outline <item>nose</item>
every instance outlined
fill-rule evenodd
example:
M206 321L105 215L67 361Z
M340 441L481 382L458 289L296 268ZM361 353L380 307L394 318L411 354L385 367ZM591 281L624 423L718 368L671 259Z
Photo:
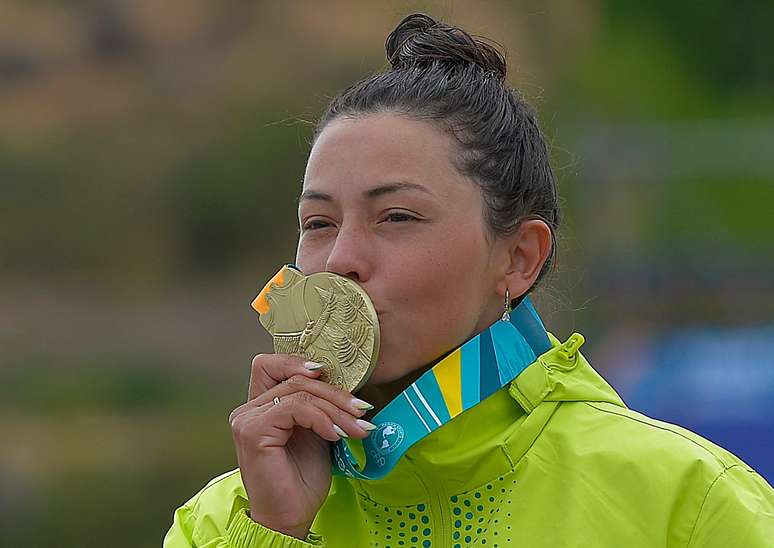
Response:
M360 283L367 281L371 273L367 238L364 230L358 229L353 223L346 227L343 223L338 231L336 239L330 252L326 264L326 270L352 279Z

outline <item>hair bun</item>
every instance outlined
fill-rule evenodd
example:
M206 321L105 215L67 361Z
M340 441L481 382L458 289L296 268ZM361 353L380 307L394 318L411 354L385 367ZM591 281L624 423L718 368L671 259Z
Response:
M504 79L506 74L506 64L504 56L491 45L459 28L437 21L424 13L414 13L404 18L388 36L385 44L386 54L393 69L427 65L434 61L454 65L476 64L485 70L494 72L500 79Z

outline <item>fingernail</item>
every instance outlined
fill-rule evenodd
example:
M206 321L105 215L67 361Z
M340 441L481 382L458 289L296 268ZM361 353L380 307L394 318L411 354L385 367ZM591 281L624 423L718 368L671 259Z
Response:
M307 370L314 371L318 370L324 367L324 364L310 361L304 362L304 366Z
M335 424L333 424L333 428L337 435L342 438L348 438L349 436L345 431Z
M352 404L356 409L365 410L370 410L374 408L375 407L371 404L365 401L358 398L353 398L352 400Z
M367 421L361 419L357 419L356 422L358 426L367 431L371 431L376 429L378 427L377 426Z

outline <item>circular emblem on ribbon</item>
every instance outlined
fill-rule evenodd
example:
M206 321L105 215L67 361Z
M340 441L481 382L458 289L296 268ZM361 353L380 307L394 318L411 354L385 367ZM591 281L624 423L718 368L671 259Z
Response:
M391 453L401 445L405 437L405 433L403 427L399 424L395 422L384 422L371 434L376 451L383 456Z

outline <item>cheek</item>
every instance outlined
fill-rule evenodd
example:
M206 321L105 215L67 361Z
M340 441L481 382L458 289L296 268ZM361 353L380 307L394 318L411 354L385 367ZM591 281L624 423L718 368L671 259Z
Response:
M391 308L397 311L403 320L421 339L432 333L453 336L466 329L470 318L478 315L479 285L484 282L481 275L483 257L478 252L468 249L451 249L448 243L423 253L404 254L400 262L396 262L391 266L389 278L385 280L385 287L389 287Z
M395 305L408 311L419 312L426 311L428 303L433 301L442 292L449 266L448 260L441 254L428 249L417 253L417 250L404 250L400 254L396 254L399 260L390 261L390 266L385 272L384 285L390 292Z
M406 265L408 271L413 271L416 283L412 284L414 289L428 295L440 296L442 301L446 302L451 299L460 297L465 298L470 297L470 287L481 283L481 273L485 267L483 263L486 259L483 254L483 244L479 243L478 239L468 234L448 233L434 248L430 249L416 260L411 267Z
M307 274L324 271L327 260L328 252L323 246L306 244L301 240L298 245L294 263L300 268L303 273Z

